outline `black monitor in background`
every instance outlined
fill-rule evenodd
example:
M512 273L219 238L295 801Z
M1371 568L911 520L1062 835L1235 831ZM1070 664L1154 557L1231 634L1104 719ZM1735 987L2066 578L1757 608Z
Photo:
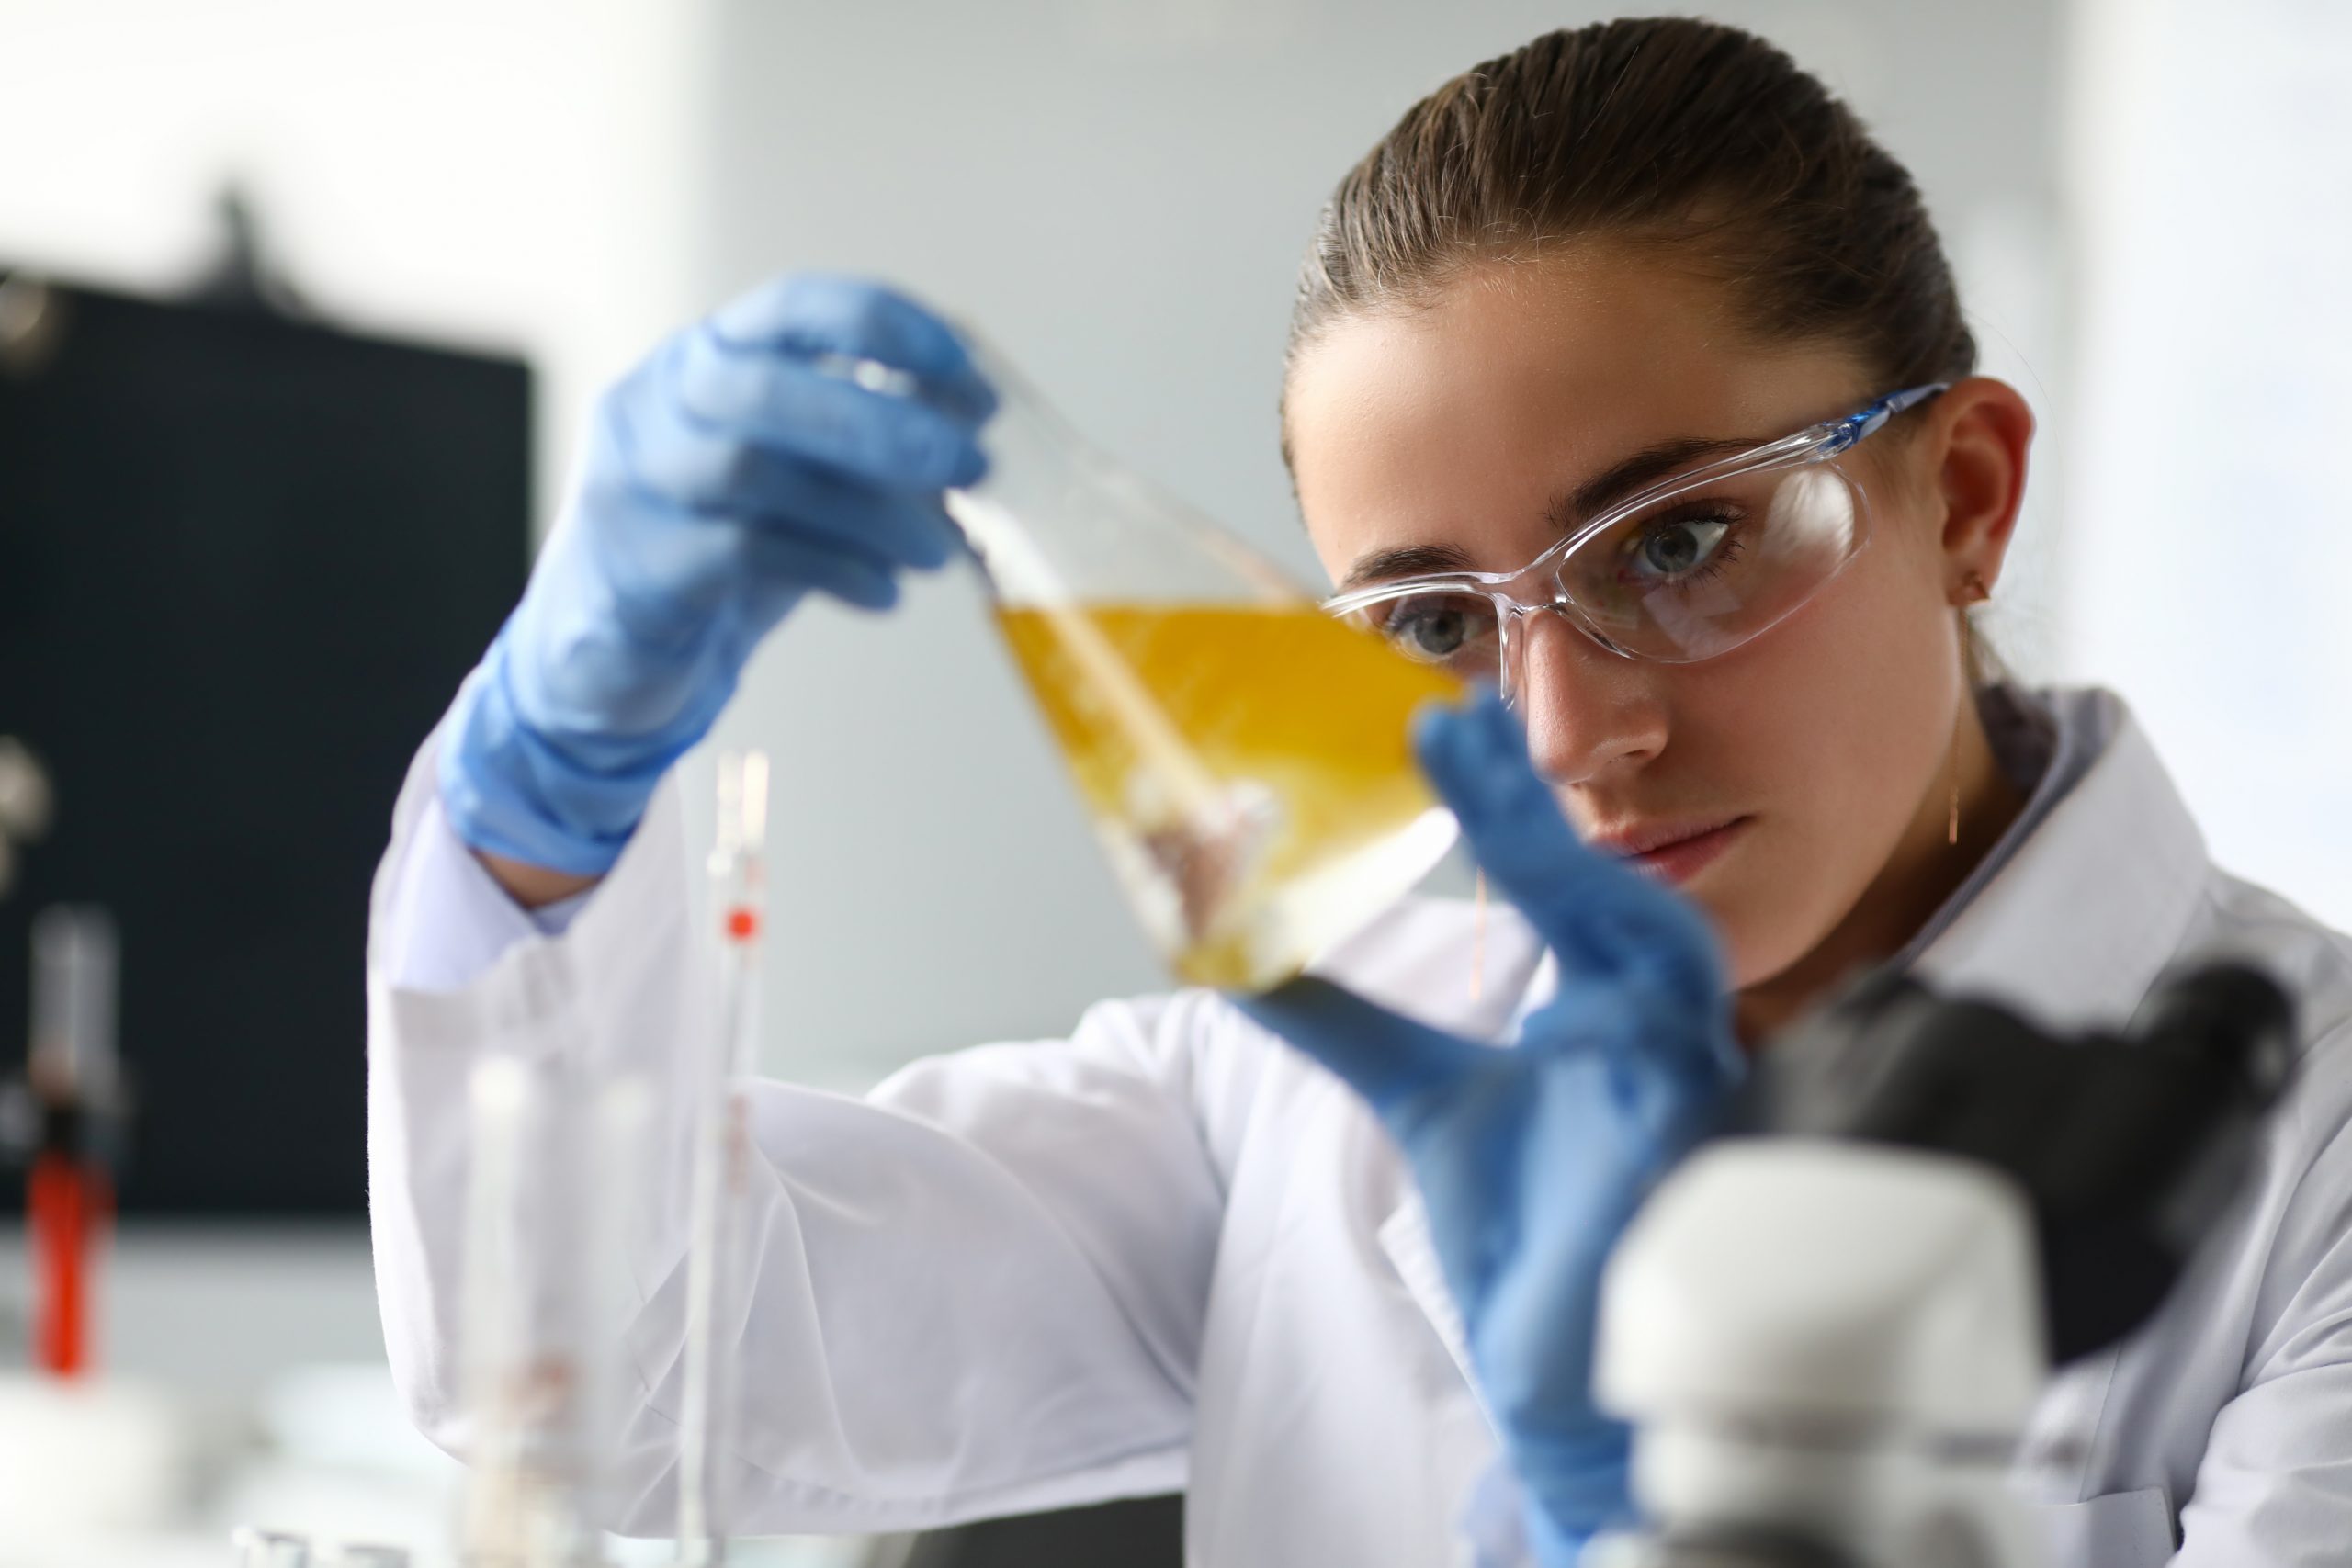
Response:
M0 314L0 735L18 738L47 767L57 806L48 839L20 851L15 886L0 897L0 1077L20 1072L28 1024L28 928L36 910L61 901L105 906L120 932L119 1041L138 1103L119 1195L127 1214L349 1215L364 1209L364 942L368 886L408 761L518 595L528 562L531 376L514 360L362 338L254 311L146 301L17 277ZM10 1171L0 1195L13 1212L21 1189Z

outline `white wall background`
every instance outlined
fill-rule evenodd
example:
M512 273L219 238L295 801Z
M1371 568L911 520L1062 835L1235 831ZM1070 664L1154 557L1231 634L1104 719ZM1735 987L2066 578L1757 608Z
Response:
M1415 99L1448 76L1548 28L1610 14L1593 4L1190 0L1117 5L1054 0L843 6L809 0L718 0L708 220L697 232L696 286L715 299L779 268L825 265L892 276L982 327L1094 438L1318 582L1279 462L1273 409L1294 271L1320 203L1339 176ZM854 1085L924 1049L1064 1031L1090 998L1165 984L1121 908L1037 723L996 649L971 581L925 583L887 620L818 610L796 617L761 659L721 734L775 754L780 896L771 967L771 1063L786 1074ZM1712 9L1779 40L1852 101L1920 177L1952 247L1992 366L2050 406L2060 385L2054 96L2058 11L2041 0L1996 0L1973 7L1747 1ZM2047 639L2031 544L2018 577L2028 609L2005 639L2031 669Z
M2068 77L2070 216L2077 241L2080 441L2064 506L2063 669L2126 689L2225 866L2287 893L2341 929L2352 929L2352 510L2341 469L2352 416L2352 302L2345 262L2352 244L2352 7L2301 0L2240 0L2219 27L2211 8L2183 0L2090 0L2078 8Z

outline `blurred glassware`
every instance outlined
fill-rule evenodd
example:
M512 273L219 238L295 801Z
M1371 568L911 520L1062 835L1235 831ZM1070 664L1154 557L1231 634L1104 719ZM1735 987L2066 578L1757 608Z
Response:
M1001 400L982 438L991 467L978 484L948 492L947 504L984 567L1001 631L1062 750L1118 881L1147 932L1182 980L1193 984L1258 991L1279 984L1419 881L1452 844L1454 827L1420 776L1408 747L1408 720L1420 705L1459 695L1459 681L1323 614L1315 597L1252 548L1084 440L996 353L975 340L975 361Z

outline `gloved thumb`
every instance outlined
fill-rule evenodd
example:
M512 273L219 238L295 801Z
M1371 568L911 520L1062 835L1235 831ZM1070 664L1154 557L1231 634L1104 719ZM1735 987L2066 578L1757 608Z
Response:
M1724 986L1713 937L1693 905L1614 858L1580 843L1530 757L1524 729L1499 698L1487 692L1464 708L1430 707L1416 717L1415 747L1424 771L1460 823L1473 856L1547 942L1567 977L1587 976L1657 986L1676 996L1713 1000Z
M1412 1100L1455 1078L1474 1064L1482 1047L1386 1010L1324 979L1301 976L1265 994L1229 998L1243 1013L1328 1068L1363 1098L1384 1122L1389 1122Z

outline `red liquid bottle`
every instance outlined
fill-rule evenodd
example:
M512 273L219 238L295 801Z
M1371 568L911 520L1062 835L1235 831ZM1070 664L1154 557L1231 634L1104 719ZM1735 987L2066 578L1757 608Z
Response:
M26 1077L17 1100L18 1144L28 1157L27 1232L34 1292L31 1364L61 1379L84 1376L93 1366L98 1266L112 1225L113 1189L110 1156L122 1104L115 1038L117 946L113 923L104 911L80 906L45 909L33 922L32 1038Z

